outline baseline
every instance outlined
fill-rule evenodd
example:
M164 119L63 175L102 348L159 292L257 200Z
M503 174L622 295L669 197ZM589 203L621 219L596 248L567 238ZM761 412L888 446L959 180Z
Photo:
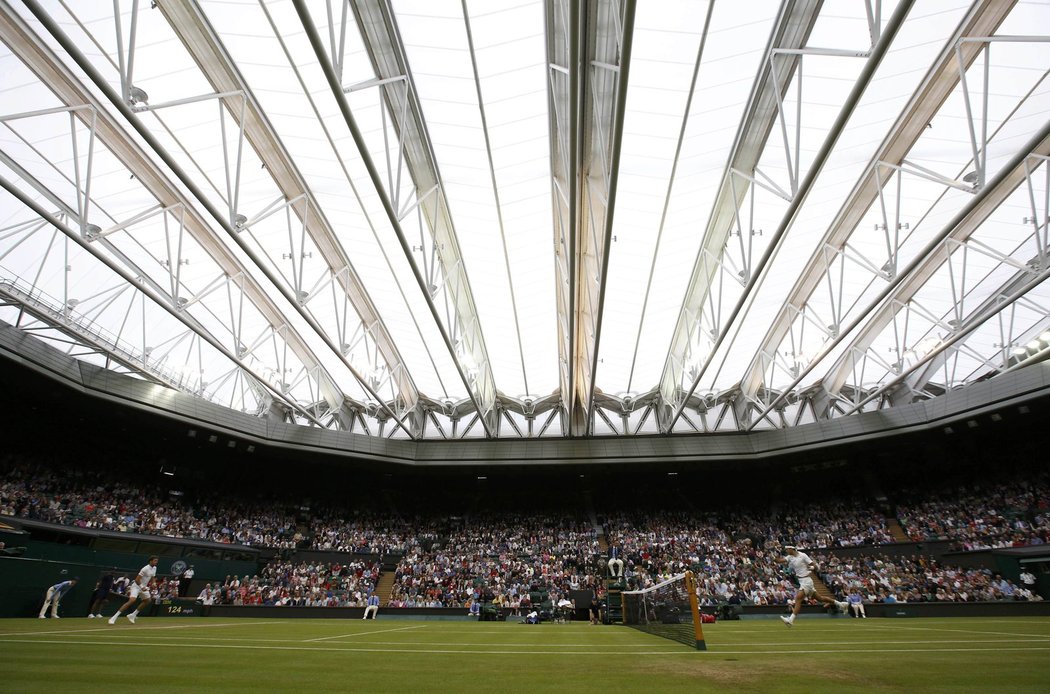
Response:
M750 651L722 650L716 648L705 651L698 651L685 646L673 651L647 651L644 655L685 655L689 654L717 656L730 654L739 655L772 655L876 653L932 653L965 652L1036 651L1050 651L1050 643L1046 646L984 648L854 649L774 649ZM313 647L297 646L269 646L245 644L203 644L171 643L165 645L175 648L288 651L293 652L316 652L441 654L498 655L520 655L520 650L499 650L421 649L356 647L337 648L322 646ZM157 644L137 641L114 642L24 639L0 638L0 643L74 645L88 647L126 647L155 648ZM552 650L532 652L545 655L599 656L640 654L635 651L626 650L608 651L577 651Z
M0 637L15 636L56 635L98 632L108 632L117 633L128 628L115 625L105 627L51 631L17 632L0 633ZM243 626L243 623L223 623L219 624L194 624L163 626L134 626L135 631L150 630L164 630L219 627ZM255 622L252 624L275 624L281 622L275 621L267 621L263 622Z

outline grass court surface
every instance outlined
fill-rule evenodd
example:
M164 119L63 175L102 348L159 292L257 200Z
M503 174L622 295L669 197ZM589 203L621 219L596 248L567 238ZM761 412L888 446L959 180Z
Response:
M278 692L541 692L686 692L953 691L1046 692L1050 679L1050 618L867 619L802 619L790 630L778 620L724 622L704 627L709 651L701 652L625 627L581 623L536 625L385 619L376 620L139 619L137 625L73 618L59 620L13 619L0 621L0 692Z

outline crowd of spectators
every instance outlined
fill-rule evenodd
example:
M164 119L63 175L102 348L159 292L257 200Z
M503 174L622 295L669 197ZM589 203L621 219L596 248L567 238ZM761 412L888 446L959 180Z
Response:
M103 472L63 471L61 475L45 470L31 470L24 466L8 471L0 485L0 514L45 521L76 527L200 539L216 542L292 549L303 539L297 530L294 516L266 505L245 503L233 499L200 501L191 507L178 497L122 482L115 482Z
M782 543L808 547L849 546L867 540L892 542L882 517L870 508L849 506L843 503L821 508L811 504L795 506L778 513L737 511L730 514L701 513L650 509L644 512L621 512L602 519L607 537L625 563L627 577L641 588L688 569L696 573L702 600L711 604L726 602L760 605L781 605L793 600L796 588L777 561Z
M876 554L857 557L813 556L820 567L821 578L831 591L842 597L856 592L866 602L874 603L921 602L1029 601L1043 599L1025 586L1019 586L987 569L968 569L942 564L932 557L917 555L897 557Z
M418 524L405 524L393 514L358 513L350 516L340 507L313 511L293 504L251 503L226 496L188 499L181 495L164 494L161 490L114 480L112 475L102 471L64 470L61 474L22 466L15 466L6 471L0 483L0 514L84 528L205 540L220 543L286 549L304 548L373 554L404 550L420 533L415 530Z
M373 554L404 553L416 542L426 540L426 531L422 529L425 525L425 520L420 518L403 519L394 514L381 514L373 512L358 512L349 518L333 507L314 514L311 524L311 548L319 550Z
M981 484L964 485L936 494L913 494L914 500L897 506L897 515L901 524L912 540L954 540L958 549L971 550L1044 544L1050 541L1050 477L1045 473L1036 477L1014 478Z
M871 505L860 500L824 500L818 503L788 503L772 511L740 511L730 514L723 522L727 528L732 528L734 534L757 538L777 538L801 547L818 548L844 547L893 543L894 539L887 525L885 514Z
M64 470L60 473L16 464L5 471L0 484L0 514L87 528L161 535L284 549L305 548L369 554L406 553L416 546L425 549L437 537L428 531L432 521L425 517L404 519L396 515L333 507L312 510L290 504L248 502L231 497L199 496L190 499L144 485L118 481L105 471ZM658 557L686 541L712 543L705 526L720 529L719 545L746 536L758 546L770 538L810 548L889 544L894 541L883 513L859 501L827 500L817 503L784 504L771 511L723 511L715 518L703 512L668 522L680 525L688 537L621 518L607 518L608 531L626 551L646 544L638 553ZM895 512L906 534L914 541L953 540L961 550L1042 544L1050 541L1050 480L1045 474L1032 479L1012 479L903 496ZM533 532L531 516L523 515L498 527L479 526L478 534L456 540L461 545L445 548L452 554L514 554ZM594 552L594 537L573 549L574 555Z
M555 601L569 591L595 587L602 558L594 525L568 515L550 514L482 513L462 518L435 547L429 549L418 543L405 554L397 566L390 604L397 607L467 607L482 602L492 602L516 612L533 604L535 598Z
M248 577L227 576L224 582L207 583L196 598L204 605L252 605L330 607L364 607L370 594L374 591L380 575L379 563L359 561L343 563L295 562L276 561L268 564L260 574Z
M812 549L893 543L885 516L873 506L852 499L779 504L768 510L733 509L713 511L634 507L590 519L556 510L531 509L527 512L474 511L461 517L422 512L415 516L333 506L311 508L303 504L247 502L232 496L170 494L157 487L118 481L107 470L50 469L8 464L0 480L0 514L87 528L163 535L283 549L309 549L345 552L361 557L393 556L398 559L388 605L395 607L468 607L490 601L518 612L537 601L555 601L575 590L601 590L608 554L598 540L601 534L625 565L625 577L631 586L645 587L689 568L696 572L704 602L779 605L792 601L796 588L777 560L785 543ZM1050 476L1044 474L908 497L896 507L899 521L912 540L949 539L965 550L1050 542ZM867 599L927 600L1026 599L1031 593L983 572L943 567L929 559L892 560L874 555L855 560L829 558L824 564L833 590L857 590ZM363 606L378 579L379 565L349 559L342 564L272 563L258 576L238 578L207 586L200 595L206 604L245 604ZM159 598L179 595L176 578L158 584Z

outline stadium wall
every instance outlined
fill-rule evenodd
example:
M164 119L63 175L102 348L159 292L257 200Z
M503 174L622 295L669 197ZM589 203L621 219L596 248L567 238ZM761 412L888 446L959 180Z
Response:
M255 574L258 570L258 549L214 544L204 545L174 538L101 531L89 531L55 524L2 517L6 522L22 526L22 533L0 531L0 539L10 547L25 547L24 558L97 567L104 570L134 575L152 554L161 557L157 572L162 576L173 575L172 564L181 561L194 566L197 578L209 581L220 580L229 575ZM200 555L204 551L233 553L253 556L251 560L229 559L216 559ZM38 538L38 534L53 535L56 542Z
M41 608L47 589L64 580L79 577L79 581L62 600L60 606L60 616L86 617L91 595L98 579L106 567L68 561L57 561L19 557L0 556L0 617L35 617Z
M1050 602L983 602L979 603L926 603L866 604L865 608L869 617L1019 617L1050 616ZM257 618L362 619L364 608L287 607L265 606L210 606L201 611L204 616L228 618ZM394 618L452 619L471 622L477 618L468 616L466 608L380 608L379 620ZM785 614L786 606L744 606L741 611L741 617L769 617ZM802 609L804 614L825 615L827 610L816 606L808 606ZM717 608L705 605L700 611L713 614ZM507 615L507 621L518 621L521 617ZM587 616L577 615L581 622Z
M883 545L862 545L846 547L819 548L813 547L804 548L806 552L812 554L816 553L829 554L843 558L850 558L874 554L882 554L894 557L908 557L918 554L928 555L939 559L953 550L954 542L949 540L932 540L919 542L896 543ZM982 568L988 564L981 564Z
M865 603L865 612L870 617L983 617L987 616L1002 617L1021 617L1050 616L1050 602L999 601L995 602L975 602L897 603L893 604L875 603ZM741 617L769 617L786 614L786 607L782 605L771 606L742 606ZM802 607L802 614L821 615L828 613L825 608L813 605ZM716 611L714 607L703 607L701 611L710 612ZM840 616L841 619L852 619L847 616Z
M353 619L362 619L365 608L357 607L296 607L215 605L207 608L205 616L229 618L241 617L262 618ZM470 620L466 608L384 608L380 607L378 619L388 619L393 616L400 618L429 618Z

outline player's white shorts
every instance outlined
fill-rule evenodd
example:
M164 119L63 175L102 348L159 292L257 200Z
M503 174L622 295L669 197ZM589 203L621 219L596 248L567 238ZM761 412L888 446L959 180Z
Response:
M799 589L807 596L812 596L816 595L816 590L812 578L807 576L808 577L799 577Z
M132 599L140 599L145 600L150 598L150 592L148 587L143 587L136 583L131 583L129 594Z

